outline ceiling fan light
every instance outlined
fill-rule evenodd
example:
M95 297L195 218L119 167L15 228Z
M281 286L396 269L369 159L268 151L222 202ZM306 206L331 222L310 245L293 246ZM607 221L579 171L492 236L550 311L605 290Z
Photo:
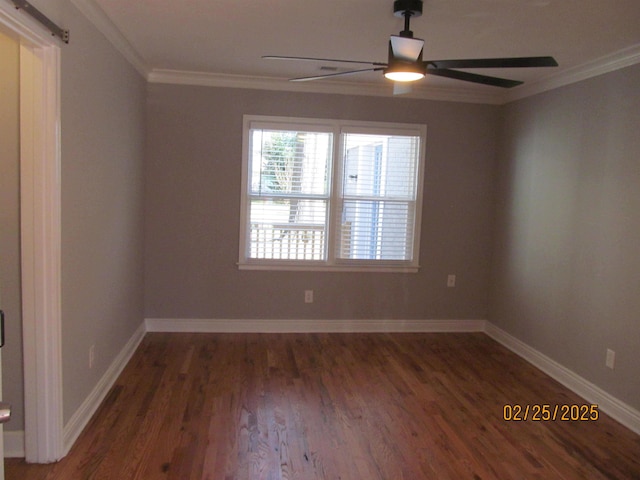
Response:
M397 70L399 71L385 71L384 76L388 79L400 82L410 82L419 80L423 78L425 74L421 72L411 71L403 71Z
M396 62L391 63L388 68L384 69L384 76L390 80L402 82L410 82L422 79L426 73L426 69L423 63L407 62Z

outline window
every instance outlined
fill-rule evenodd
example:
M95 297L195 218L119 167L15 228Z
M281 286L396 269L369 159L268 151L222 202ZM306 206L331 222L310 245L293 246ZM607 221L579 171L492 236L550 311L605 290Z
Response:
M268 269L417 271L418 265L420 212L426 129L424 125L395 124L253 116L244 116L243 176L242 181L242 208L239 267L249 269Z

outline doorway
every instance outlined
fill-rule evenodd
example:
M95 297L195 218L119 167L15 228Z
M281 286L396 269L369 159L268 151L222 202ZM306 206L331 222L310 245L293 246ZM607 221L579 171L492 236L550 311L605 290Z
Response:
M1 351L4 368L2 398L12 405L12 420L4 426L4 436L8 438L4 450L8 455L15 454L16 444L20 444L24 437L22 348L21 319L20 231L19 166L20 159L19 148L19 41L18 37L0 28L0 307L4 314L4 333L7 340Z
M60 51L57 41L26 15L4 2L0 6L0 29L19 42L20 180L20 247L21 293L24 383L24 455L28 462L47 463L60 459L63 455L61 348L60 279L60 163L59 132L60 116L59 97Z

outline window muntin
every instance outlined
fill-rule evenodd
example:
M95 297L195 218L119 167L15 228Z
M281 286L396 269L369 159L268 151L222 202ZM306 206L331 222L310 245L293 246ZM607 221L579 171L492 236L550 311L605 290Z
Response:
M421 181L424 159L426 127L419 125L245 116L241 230L239 268L271 269L368 270L416 271L418 267Z

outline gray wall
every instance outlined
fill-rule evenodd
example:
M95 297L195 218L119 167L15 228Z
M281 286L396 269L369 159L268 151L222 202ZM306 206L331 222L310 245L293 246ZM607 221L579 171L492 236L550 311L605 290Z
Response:
M486 319L487 309L493 178L499 108L495 106L384 98L150 84L148 88L145 229L145 316L151 318L280 319ZM239 271L236 264L238 258L243 114L294 116L427 124L427 155L420 260L422 267L418 274ZM446 289L446 279L448 272L458 275L458 287ZM314 304L303 304L304 289L315 290Z
M38 7L72 32L72 43L62 47L62 278L64 407L65 423L85 399L144 317L169 318L467 319L485 318L623 400L640 409L638 310L640 211L638 145L640 67L635 66L501 107L416 100L146 84L135 71L67 0L33 0ZM429 127L419 274L263 272L237 270L239 224L242 114L305 116L392 122L425 123ZM606 347L617 350L616 370L603 367ZM96 344L96 367L88 370L88 349ZM315 304L303 303L303 290L315 289ZM457 273L458 287L446 289L446 275Z
M5 313L6 322L5 327L6 345L2 349L3 398L13 405L12 421L5 425L5 430L21 430L24 423L24 398L22 384L23 371L22 366L21 291L20 248L19 147L19 47L18 40L0 32L0 304Z
M61 47L62 55L61 85L62 185L62 334L64 419L65 424L86 398L143 320L143 208L144 105L146 82L84 16L67 0L39 0L36 6L71 33L70 43ZM88 369L89 347L95 343L95 367Z
M496 189L497 198L493 280L489 318L496 325L637 409L640 409L640 177L640 64L509 104L504 108L503 131ZM615 371L605 367L605 352L608 347L616 352Z

